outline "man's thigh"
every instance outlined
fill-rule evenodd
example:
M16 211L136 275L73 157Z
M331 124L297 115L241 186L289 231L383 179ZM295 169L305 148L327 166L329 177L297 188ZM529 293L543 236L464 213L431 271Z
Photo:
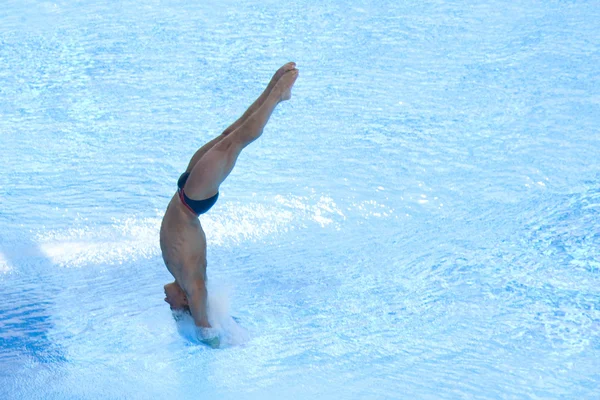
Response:
M219 142L202 157L196 164L192 170L185 187L185 191L187 196L195 200L202 200L214 196L218 191L219 187L231 172L241 151L241 146L233 138L227 137Z

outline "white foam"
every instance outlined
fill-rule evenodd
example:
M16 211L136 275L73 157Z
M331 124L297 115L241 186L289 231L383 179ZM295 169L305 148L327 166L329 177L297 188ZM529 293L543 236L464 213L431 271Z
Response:
M218 347L221 348L232 346L239 346L249 341L249 334L247 330L240 326L230 315L230 289L226 287L214 287L210 286L208 292L208 318L211 328L212 335L218 336ZM195 343L201 343L203 338L203 332L197 328L190 314L183 312L175 312L177 327L180 334L189 341Z
M292 224L295 216L291 211L283 209L277 209L260 204L253 204L245 205L238 203L228 202L220 209L218 213L208 214L202 217L202 222L209 244L218 245L238 244L243 241L252 240L256 240L268 235L288 230Z
M106 263L119 263L139 259L146 259L160 253L158 238L161 220L157 218L138 219L134 218L129 218L124 220L114 220L113 225L98 228L94 227L75 228L61 231L49 231L39 234L37 238L41 251L55 264L67 267L78 267L89 264Z
M311 221L322 227L330 225L339 228L346 217L332 197L314 194L309 196L275 196L275 204L222 202L215 211L201 217L202 224L207 236L208 246L238 246L241 242L259 240L269 235L306 227L306 222ZM162 214L154 218L138 218L114 219L112 225L78 227L65 230L53 230L40 233L35 237L42 252L55 264L66 267L80 267L85 265L101 263L121 263L160 256L159 235ZM388 217L394 212L385 205L371 201L355 203L347 210L357 212L364 217ZM0 271L5 271L9 268L6 263L1 263Z
M387 206L374 200L369 200L351 204L352 207L362 214L363 217L387 218L392 216L394 213L394 209Z
M40 233L35 237L41 251L55 264L67 267L77 267L94 263L117 263L154 257L160 254L159 235L162 217L155 218L129 218L122 220L114 219L112 225L97 227L92 226L62 230L53 230ZM270 208L259 204L242 205L233 203L225 203L220 212L200 217L210 245L236 245L243 241L259 239L267 235L288 229L295 215L288 210Z
M295 210L294 215L314 220L322 227L334 223L334 217L341 217L344 221L346 218L342 211L337 206L334 200L328 196L320 196L314 205L309 203L314 203L314 198L297 196L290 196L286 197L280 196L275 196L276 202L287 208Z
M7 273L11 271L12 269L8 262L4 257L4 256L1 252L0 255L0 273Z

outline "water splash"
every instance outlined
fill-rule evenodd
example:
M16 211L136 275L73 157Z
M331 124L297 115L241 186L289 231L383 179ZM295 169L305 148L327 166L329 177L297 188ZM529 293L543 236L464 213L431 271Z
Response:
M250 337L249 333L246 329L239 325L235 318L230 315L230 288L225 286L217 286L215 287L209 287L208 306L208 318L212 328L208 332L204 332L197 327L189 313L180 311L173 311L173 316L176 322L178 332L187 340L195 344L205 344L215 348L224 348L243 345L249 341Z

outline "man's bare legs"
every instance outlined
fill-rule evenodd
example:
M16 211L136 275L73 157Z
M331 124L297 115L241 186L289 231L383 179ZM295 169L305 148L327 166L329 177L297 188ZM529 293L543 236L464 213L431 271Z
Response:
M296 64L293 61L284 65L278 69L263 92L255 101L244 113L242 116L227 128L217 137L213 139L201 147L192 157L185 172L190 172L203 155L226 136L237 129L241 125L262 105L278 81L284 73L293 69L294 69Z
M203 155L193 168L186 184L186 195L195 200L201 200L209 198L217 193L220 185L227 177L232 170L239 155L244 148L260 136L272 113L280 102L291 98L291 89L298 75L298 70L293 68L284 73L264 100L260 106L233 131L219 141Z
M289 62L278 69L273 76L266 88L253 104L248 108L244 114L224 131L223 134L227 134L234 131L263 104L266 99L281 77L287 72L294 69L297 65L293 62Z
M298 71L294 68L293 64L285 64L291 67L281 75L266 95L258 99L252 107L254 111L234 123L233 129L210 146L211 142L205 145L204 152L192 167L185 188L186 195L193 200L202 200L211 197L217 193L220 185L227 177L232 170L239 155L246 146L260 136L272 113L279 103L291 97L291 89L298 75ZM205 328L210 327L207 314L206 265L205 253L201 253L199 258L195 256L183 259L180 271L176 279L185 293L191 314L197 326ZM206 239L202 230L198 225L201 237L200 242L206 244Z

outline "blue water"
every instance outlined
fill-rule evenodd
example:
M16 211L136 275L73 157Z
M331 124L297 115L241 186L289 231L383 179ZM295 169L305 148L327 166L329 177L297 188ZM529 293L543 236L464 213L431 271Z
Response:
M321 1L66 1L54 2L3 0L0 15L0 399L540 399L596 399L600 389L600 1ZM286 61L297 61L300 73L291 101L278 108L261 138L246 149L222 189L219 203L201 220L208 237L210 293L223 316L235 315L248 336L218 351L194 343L176 323L163 299L162 286L171 279L162 261L158 244L160 220L193 151L236 119L263 89L273 72Z

